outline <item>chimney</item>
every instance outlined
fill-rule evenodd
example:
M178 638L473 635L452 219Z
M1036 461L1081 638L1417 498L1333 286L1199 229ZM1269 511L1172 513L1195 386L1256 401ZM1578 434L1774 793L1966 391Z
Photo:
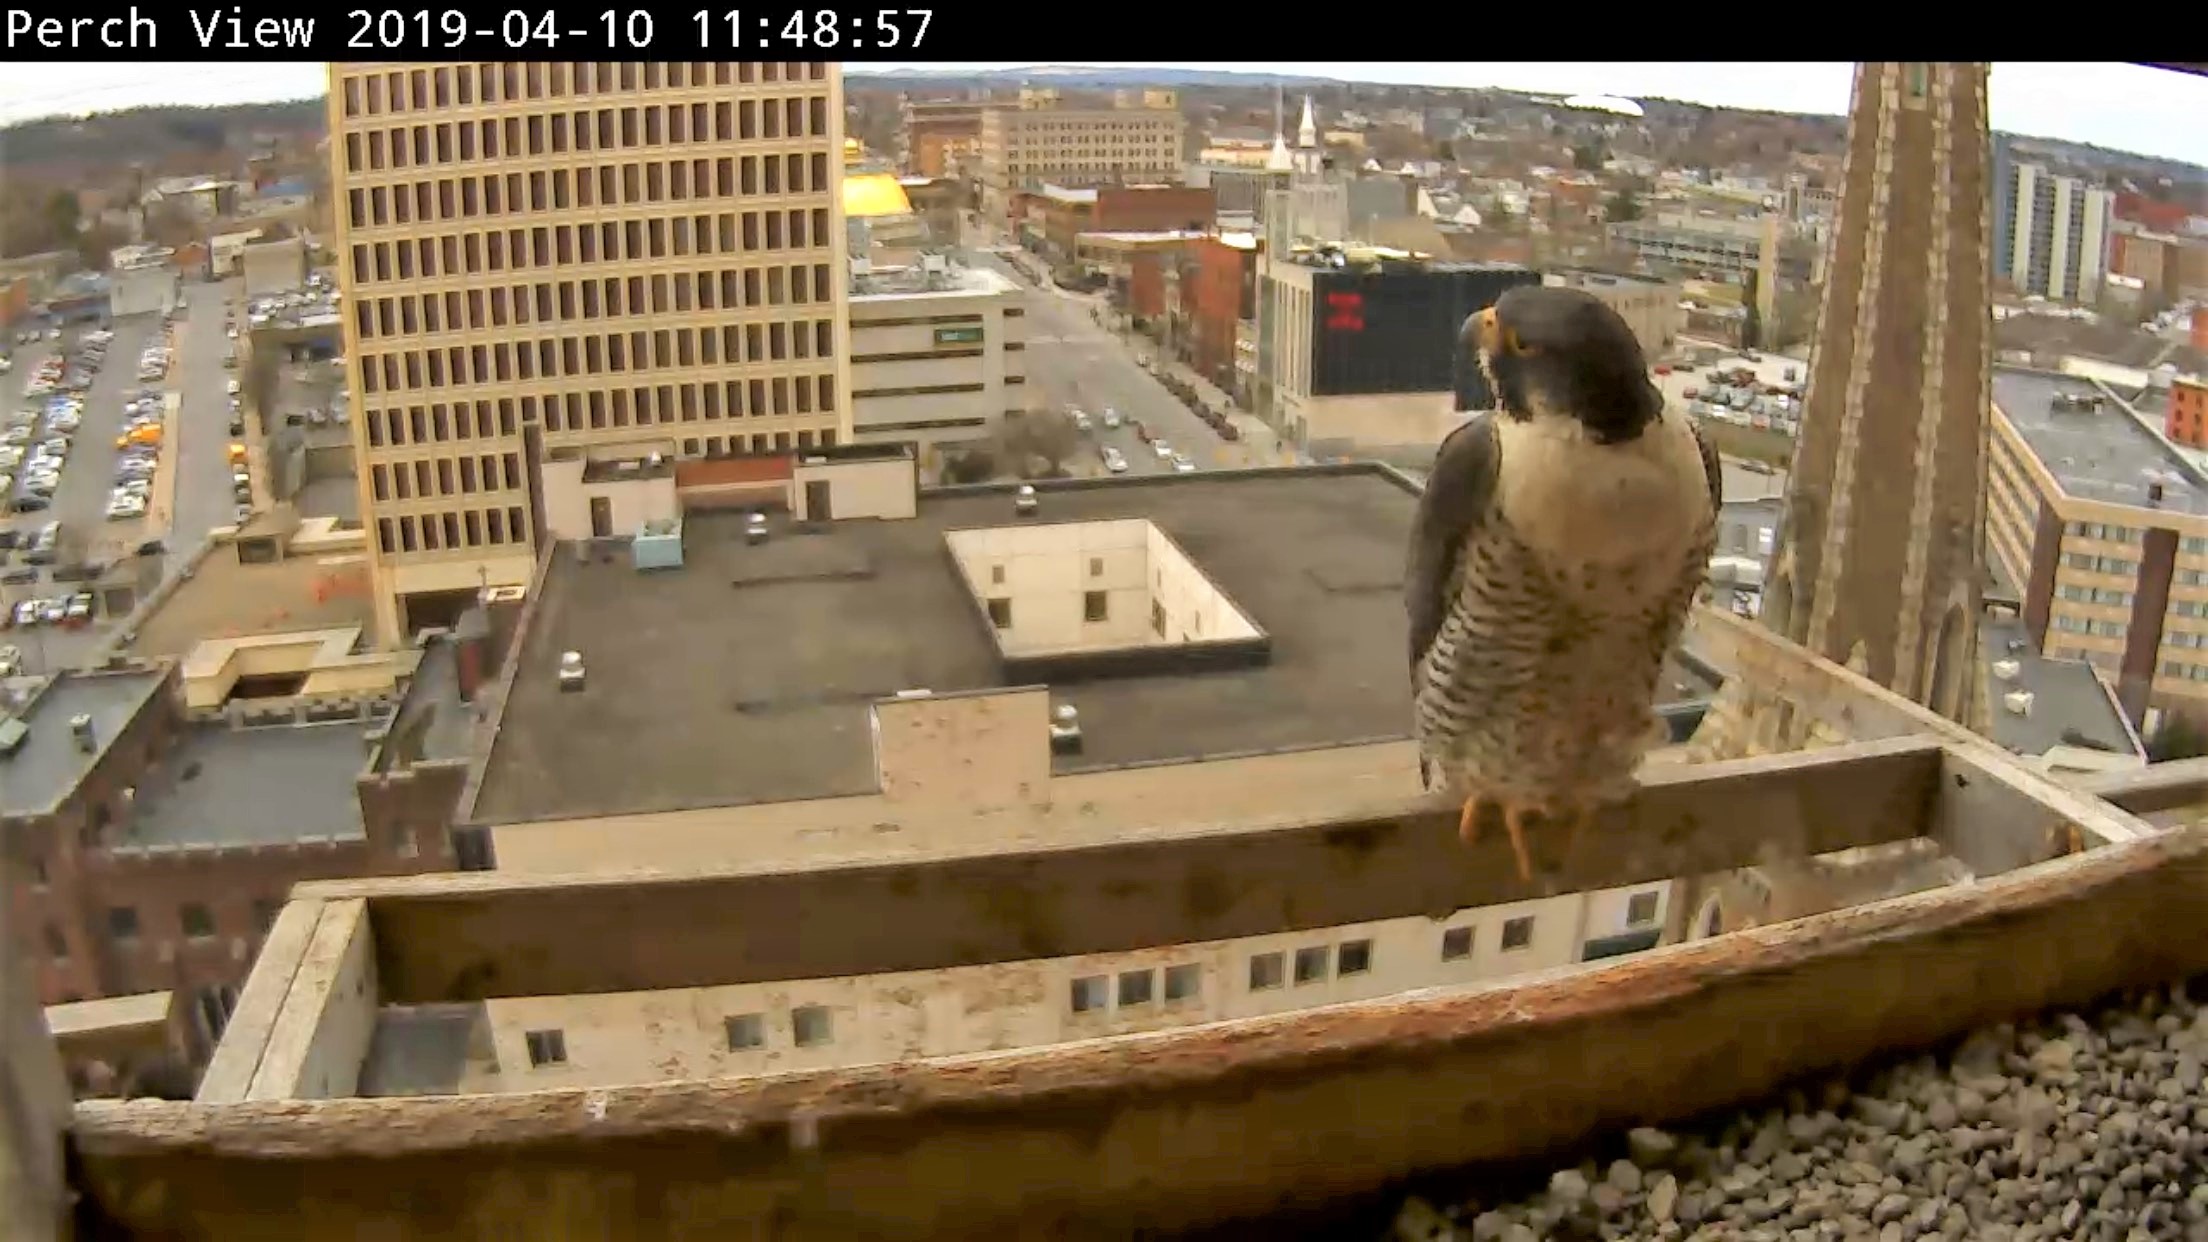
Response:
M86 753L95 753L98 748L98 740L92 717L88 714L77 714L70 719L70 728L78 749Z

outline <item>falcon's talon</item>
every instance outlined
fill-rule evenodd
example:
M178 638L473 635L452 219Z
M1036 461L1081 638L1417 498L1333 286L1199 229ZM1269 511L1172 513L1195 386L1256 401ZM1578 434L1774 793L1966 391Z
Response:
M1483 800L1479 794L1472 794L1465 797L1460 814L1459 827L1460 840L1468 847L1476 844L1479 830L1478 819Z
M1507 804L1504 813L1505 827L1512 847L1521 881L1530 884L1533 879L1531 859L1525 836L1525 818L1540 813L1538 808L1513 804Z

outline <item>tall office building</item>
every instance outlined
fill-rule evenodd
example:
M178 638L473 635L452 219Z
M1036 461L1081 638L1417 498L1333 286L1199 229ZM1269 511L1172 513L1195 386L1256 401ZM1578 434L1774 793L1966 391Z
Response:
M2093 302L2099 295L2111 246L2113 193L2072 177L2056 175L2042 165L2016 160L2004 148L1996 151L1994 185L1994 271L2019 293L2066 302Z
M1187 126L1176 91L1161 89L1117 90L1110 106L1069 106L1055 89L1022 87L1017 102L985 107L980 116L978 145L983 213L1002 220L1016 193L1051 185L1077 189L1107 185L1178 184L1183 177Z
M839 65L734 63L332 64L328 109L347 367L380 641L394 644L422 625L447 623L485 588L526 584L541 541L560 526L548 517L542 466L547 457L681 469L684 464L832 446L849 441L846 242L840 203L844 104ZM601 504L592 498L591 534L609 534Z

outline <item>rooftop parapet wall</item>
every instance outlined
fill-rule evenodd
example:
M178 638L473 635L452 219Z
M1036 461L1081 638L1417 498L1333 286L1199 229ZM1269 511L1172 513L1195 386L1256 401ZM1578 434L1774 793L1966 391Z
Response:
M1371 1190L1419 1171L1528 1155L1613 1127L1674 1119L1888 1050L1923 1046L1977 1024L2208 966L2208 832L2149 834L2121 814L2038 778L1985 746L1912 737L1683 771L1591 837L1581 862L1547 873L1543 885L1587 888L1645 868L1669 874L1736 869L1772 854L1926 836L1954 855L2022 864L1973 883L1510 983L991 1056L735 1081L478 1097L78 1106L74 1126L92 1200L140 1229L189 1218L214 1236L496 1235L670 1237L772 1226L778 1238L976 1236L1126 1237ZM586 934L579 904L616 894L627 913L664 913L630 940L651 953L600 955L598 983L680 973L695 950L658 941L666 925L689 924L691 945L748 943L701 910L742 911L730 878L502 882L496 877L430 877L408 883L316 885L285 911L209 1077L265 1089L320 1053L279 1042L284 1029L358 1038L344 977L407 996L458 917L483 934L484 970L462 988L537 987ZM1388 835L1365 821L1273 829L1285 840L1336 834L1365 888L1429 833L1455 843L1447 808L1431 808ZM1467 851L1457 889L1511 884L1498 841ZM2048 862L2039 828L2054 820L2077 824L2093 848ZM512 952L501 907L532 908L532 951ZM348 965L362 935L374 937L373 961ZM996 921L1035 926L1038 912L1003 910ZM1280 857L1245 840L1239 859Z

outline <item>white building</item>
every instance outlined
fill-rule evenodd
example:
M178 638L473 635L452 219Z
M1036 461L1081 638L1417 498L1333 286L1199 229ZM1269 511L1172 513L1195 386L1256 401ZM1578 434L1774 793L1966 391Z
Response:
M1025 411L1025 290L992 271L963 265L939 255L926 255L916 267L876 268L857 265L850 296L853 438L857 444L915 443L923 472L940 470L944 448L987 440L996 434L1006 413Z
M2003 152L1996 157L1994 196L1994 270L2019 293L2068 302L2093 299L2100 293L2110 248L2113 194L2074 178L2054 174L2042 165L2012 160Z
M168 247L133 245L116 249L111 253L109 295L111 318L164 312L174 304L177 296L178 275L173 263L175 252Z

